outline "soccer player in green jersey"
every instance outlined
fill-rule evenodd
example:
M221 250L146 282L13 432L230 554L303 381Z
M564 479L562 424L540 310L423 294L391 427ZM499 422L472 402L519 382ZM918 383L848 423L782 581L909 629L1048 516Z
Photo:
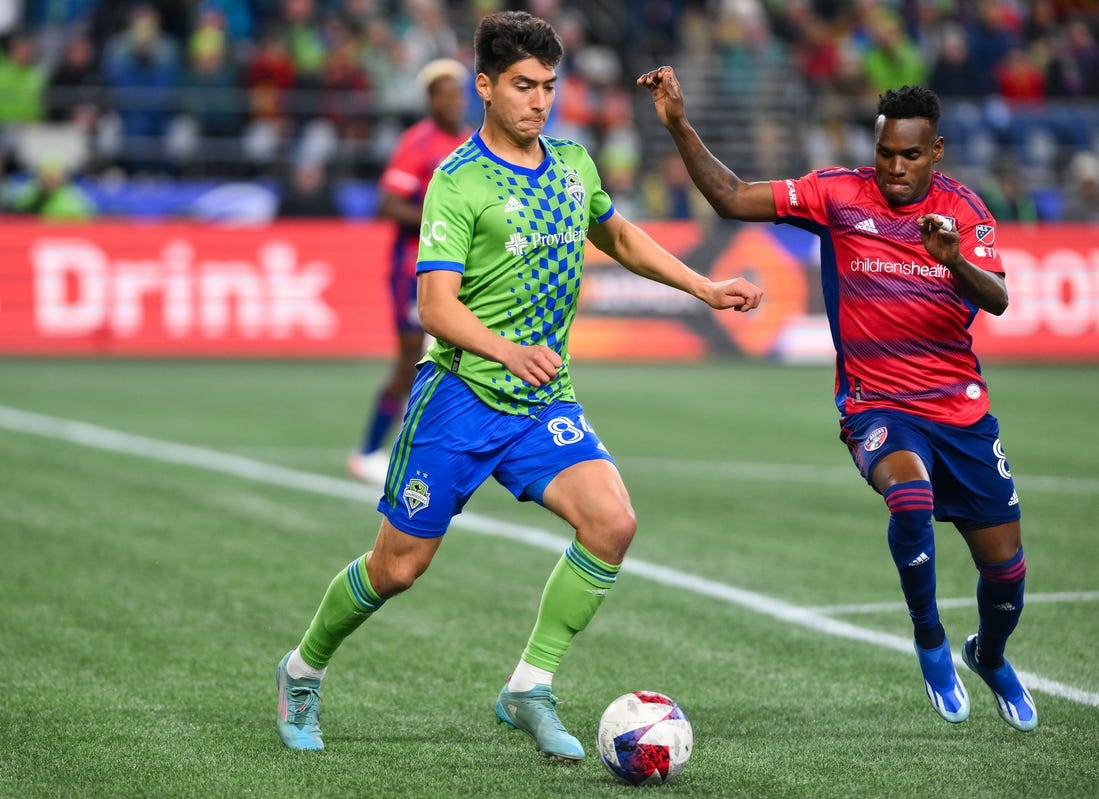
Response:
M323 749L319 718L320 681L338 645L389 598L409 588L428 567L450 522L477 488L491 475L521 500L537 502L575 528L575 537L547 579L535 624L522 656L495 703L496 720L529 734L542 754L564 760L583 759L584 747L562 726L551 689L553 676L573 638L588 625L613 584L637 526L629 497L614 463L575 399L569 371L568 334L576 311L587 239L636 274L685 291L716 309L752 310L760 303L761 290L740 277L716 283L693 271L616 212L589 154L578 144L541 135L553 101L562 45L551 25L524 12L499 12L482 18L475 35L476 87L485 109L483 126L443 162L432 177L425 200L417 266L421 325L437 339L421 363L400 433L392 449L384 494L377 506L384 517L373 548L335 576L299 646L284 655L276 669L279 697L277 728L283 744L293 749Z

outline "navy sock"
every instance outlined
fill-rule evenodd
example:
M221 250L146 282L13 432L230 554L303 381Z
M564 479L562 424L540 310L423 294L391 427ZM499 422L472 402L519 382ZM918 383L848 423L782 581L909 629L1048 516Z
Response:
M977 598L979 622L976 657L979 664L991 668L998 668L1002 663L1007 640L1016 627L1023 608L1026 567L1023 549L1021 547L1014 557L1000 564L986 564L974 561L979 573L977 585Z
M902 590L913 622L915 641L922 649L932 649L941 645L945 639L945 632L940 621L936 599L935 548L932 514L934 501L931 483L927 481L911 481L893 485L884 492L884 499L891 514L888 532L889 548L898 571Z

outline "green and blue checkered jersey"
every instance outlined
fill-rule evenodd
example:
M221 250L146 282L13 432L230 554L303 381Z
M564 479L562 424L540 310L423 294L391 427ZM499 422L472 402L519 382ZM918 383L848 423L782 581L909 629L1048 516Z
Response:
M574 142L546 137L540 139L547 157L537 169L527 169L505 162L487 149L478 132L453 152L434 172L425 199L416 272L451 270L462 273L459 298L488 329L518 344L550 346L564 361L554 381L535 388L511 374L503 366L436 339L425 357L460 376L488 406L513 414L530 414L555 400L576 400L569 371L568 337L578 304L587 232L592 221L603 222L615 212L612 201L602 187L596 166L585 149Z

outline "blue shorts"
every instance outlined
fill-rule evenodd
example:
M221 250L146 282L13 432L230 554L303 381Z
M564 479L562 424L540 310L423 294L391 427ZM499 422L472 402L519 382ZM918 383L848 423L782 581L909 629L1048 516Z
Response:
M384 494L377 506L394 527L409 534L425 538L440 537L474 492L491 474L519 500L541 502L544 489L559 472L577 463L594 459L613 460L584 417L579 403L559 401L547 406L535 416L516 415L491 408L478 398L462 379L431 362L420 365L401 431L392 449Z
M1019 520L1021 515L1018 497L1008 462L1000 441L998 420L989 413L969 427L958 427L934 422L899 411L869 410L847 416L841 420L841 438L848 447L856 466L869 484L875 466L885 455L904 450L915 452L922 460L930 476L934 495L934 517L939 521L951 521L961 530L978 529Z

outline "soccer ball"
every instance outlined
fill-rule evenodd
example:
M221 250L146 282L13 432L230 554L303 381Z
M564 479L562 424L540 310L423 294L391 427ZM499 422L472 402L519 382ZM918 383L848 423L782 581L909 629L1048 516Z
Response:
M639 691L625 694L612 701L602 715L597 727L596 744L602 762L616 778L630 785L664 784L674 778L686 765L690 757L693 744L693 731L689 720L677 703L666 695L650 691Z

